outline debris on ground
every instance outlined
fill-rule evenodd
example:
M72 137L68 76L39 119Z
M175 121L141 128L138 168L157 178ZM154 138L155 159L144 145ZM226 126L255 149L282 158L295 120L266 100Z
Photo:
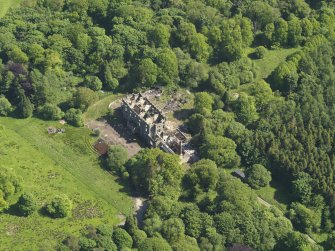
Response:
M63 128L48 127L47 131L48 131L49 134L60 134L65 133L65 129Z

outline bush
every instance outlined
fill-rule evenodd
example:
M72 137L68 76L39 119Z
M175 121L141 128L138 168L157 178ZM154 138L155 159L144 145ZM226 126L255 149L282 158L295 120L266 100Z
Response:
M0 212L5 209L9 206L9 202L12 197L13 196L17 194L21 189L21 187L20 183L21 179L14 174L9 168L6 168L0 165Z
M171 218L163 222L162 234L170 243L175 242L182 238L183 237L185 232L185 228L184 224L182 220L178 218Z
M83 126L83 123L82 114L81 110L72 108L68 110L65 115L65 120L70 124L77 127Z
M314 232L318 232L320 229L322 217L322 214L320 210L312 209L308 208L300 203L295 202L291 204L291 209L289 212L289 216L293 223L297 228L303 232L307 233Z
M67 250L65 251L72 250L79 250L80 248L79 242L79 238L78 238L74 236L69 236L61 243L64 245L60 246L63 248L59 250Z
M247 169L246 174L246 178L247 182L251 187L255 189L259 189L262 187L268 186L271 180L271 174L264 166L257 164L256 164L251 167L252 168Z
M113 236L113 240L114 242L117 246L119 250L122 250L124 248L131 248L133 244L133 241L131 237L124 229L120 228L116 228L114 231Z
M30 194L25 193L21 195L16 205L19 215L26 216L31 215L37 208L36 201L35 203L35 198Z
M267 52L267 50L264 46L260 46L256 48L254 54L257 59L261 59L264 58Z
M172 251L172 249L169 244L165 239L156 237L152 237L154 238L149 238L143 241L140 245L138 249L138 251Z
M72 208L72 204L71 200L65 195L61 195L63 196L57 196L54 198L53 198L51 202L46 205L45 208L46 211L51 217L56 218L64 218L70 215Z
M119 85L119 81L115 78L111 78L109 81L105 82L105 88L109 91L114 91Z
M118 175L122 175L125 170L124 165L127 162L128 158L128 154L127 150L123 147L119 145L114 145L116 146L111 146L108 152L108 157L107 162L108 168L112 171L116 172Z
M134 245L137 247L147 238L147 234L142 230L138 229L136 229L132 235L132 237L134 241Z
M90 239L86 237L81 237L79 241L79 244L81 248L80 250L91 250L96 247L96 241L92 239Z
M0 116L7 116L9 112L13 111L12 110L12 106L10 102L3 96L0 96Z
M94 129L93 132L94 136L99 137L101 133L100 129L98 128Z
M79 87L73 96L73 103L74 107L79 109L85 112L90 105L98 100L98 94L96 93L92 90L88 88L84 87Z
M51 104L45 104L45 105L39 108L38 111L39 116L43 119L48 120L57 120L61 119L64 115L64 114L58 106Z
M98 91L102 89L102 85L103 85L101 81L98 77L94 76L88 76L85 78L84 85L94 91Z

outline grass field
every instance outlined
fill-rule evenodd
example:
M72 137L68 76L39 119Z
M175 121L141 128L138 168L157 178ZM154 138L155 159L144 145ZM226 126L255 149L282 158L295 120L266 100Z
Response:
M280 63L284 62L286 58L299 50L299 48L289 48L291 49L286 49L268 50L264 58L262 59L253 60L255 64L255 66L257 73L256 80L265 79L273 72ZM254 49L250 49L247 54L252 54L254 51Z
M291 201L291 198L289 198L289 193L288 189L277 182L275 181L271 181L270 185L259 190L255 190L258 196L264 200L272 205L273 205L280 209L281 211L286 212L287 208Z
M14 170L22 179L23 190L33 193L37 198L40 208L52 196L58 194L67 194L74 204L72 216L66 219L51 219L37 212L31 216L24 218L5 213L0 216L0 247L11 247L7 250L55 250L55 246L69 233L77 233L85 226L90 224L97 225L103 223L115 224L119 222L118 213L129 214L132 209L132 200L124 191L124 187L118 184L115 177L100 168L98 159L91 146L95 139L90 134L88 129L63 126L56 122L46 122L35 119L19 120L8 118L0 118L0 164ZM50 125L66 128L66 134L48 135L46 129Z
M22 0L0 0L0 18L4 16L11 7L17 7L21 1Z
M122 97L122 94L117 95L111 94L107 94L107 96L103 98L96 103L90 106L84 115L84 119L85 121L93 119L97 119L102 117L108 114L109 110L108 111L108 107L110 103L119 99Z

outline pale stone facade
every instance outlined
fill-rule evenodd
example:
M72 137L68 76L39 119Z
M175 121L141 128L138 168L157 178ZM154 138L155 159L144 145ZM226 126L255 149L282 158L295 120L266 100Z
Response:
M180 130L170 131L165 127L166 119L165 115L153 104L145 97L140 93L138 94L132 94L122 99L121 108L123 116L126 121L128 129L133 133L138 135L143 141L151 147L158 147L167 152L171 153L182 154L183 152L183 146L186 142L186 137Z

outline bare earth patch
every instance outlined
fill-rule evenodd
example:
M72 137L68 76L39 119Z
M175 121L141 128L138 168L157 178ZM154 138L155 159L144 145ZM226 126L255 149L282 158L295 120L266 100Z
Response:
M106 119L99 119L95 120L90 120L85 123L86 127L92 130L100 130L100 138L110 145L121 145L126 148L130 157L134 156L141 150L141 146L139 144L136 137L130 133L124 125L122 120L114 122L113 124L108 123ZM117 100L109 104L108 109L116 111L120 106L120 100Z
M91 120L86 123L87 127L93 130L98 129L100 130L100 136L107 144L112 145L121 145L127 149L130 157L133 156L138 153L141 149L140 145L138 143L136 138L128 132L126 128L123 125L121 121L119 125L117 130L112 126L105 120L98 121L96 120ZM120 132L119 128L124 130Z

